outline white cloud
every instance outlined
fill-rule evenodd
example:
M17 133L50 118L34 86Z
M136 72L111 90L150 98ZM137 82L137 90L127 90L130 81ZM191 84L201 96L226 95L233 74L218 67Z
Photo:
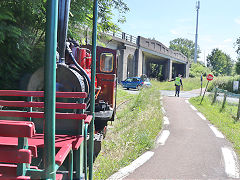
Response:
M173 29L169 31L174 35L180 35L180 33Z
M232 38L228 38L223 41L225 43L232 43L233 42Z
M235 23L240 24L240 17L234 19Z

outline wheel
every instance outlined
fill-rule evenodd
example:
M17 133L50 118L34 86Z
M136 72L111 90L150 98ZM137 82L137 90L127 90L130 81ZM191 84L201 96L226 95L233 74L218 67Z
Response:
M128 90L129 90L129 88L125 88Z
M101 141L94 141L94 162L100 152L101 150Z

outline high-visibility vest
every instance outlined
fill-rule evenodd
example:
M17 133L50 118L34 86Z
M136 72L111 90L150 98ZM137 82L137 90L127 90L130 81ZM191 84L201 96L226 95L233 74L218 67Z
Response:
M178 77L176 77L175 81L175 85L180 86L181 84L180 80L182 80Z

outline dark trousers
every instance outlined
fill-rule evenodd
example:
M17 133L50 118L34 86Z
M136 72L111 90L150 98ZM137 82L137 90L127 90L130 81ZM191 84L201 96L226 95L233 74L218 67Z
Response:
M176 89L175 96L178 96L179 97L180 90L180 86L177 86L176 84Z

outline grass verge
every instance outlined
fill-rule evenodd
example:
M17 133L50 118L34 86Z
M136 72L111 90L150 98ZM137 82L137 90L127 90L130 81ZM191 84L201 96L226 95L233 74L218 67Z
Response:
M237 106L233 104L226 104L225 108L223 110L222 107L222 103L218 102L213 105L211 105L212 99L212 97L208 96L209 97L205 97L205 98L201 105L199 104L202 97L191 98L190 101L200 112L204 114L207 119L213 124L225 135L227 139L233 143L233 146L238 155L239 158L240 156L240 123L239 121L235 122L235 118L237 111Z
M152 88L148 88L141 90L138 95L130 95L120 88L118 90L118 103L120 103L124 97L130 99L129 103L125 107L120 110L122 111L117 111L117 119L113 122L112 127L108 130L107 135L102 144L102 149L99 155L94 164L94 179L105 179L119 170L119 169L128 165L143 153L149 149L153 148L155 140L162 127L162 116L160 102L160 96L159 89L153 86Z
M185 91L189 91L194 89L198 89L201 88L201 83L200 78L184 78L182 79L184 90ZM175 85L174 81L168 82L169 81L163 82L155 81L151 81L151 83L156 84L156 83L158 84L159 82L159 85L158 85L161 90L175 90ZM203 89L206 86L207 80L205 79L203 79Z

